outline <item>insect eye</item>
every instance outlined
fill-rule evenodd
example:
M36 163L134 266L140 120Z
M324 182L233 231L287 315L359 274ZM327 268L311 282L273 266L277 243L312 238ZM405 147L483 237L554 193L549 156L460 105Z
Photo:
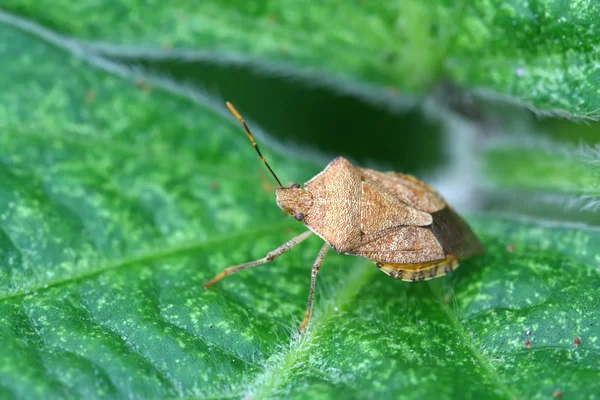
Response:
M296 183L295 183L291 185L290 188L300 188L300 185Z
M297 213L299 214L295 214L294 217L297 221L301 221L304 220L304 216L305 217L303 213Z

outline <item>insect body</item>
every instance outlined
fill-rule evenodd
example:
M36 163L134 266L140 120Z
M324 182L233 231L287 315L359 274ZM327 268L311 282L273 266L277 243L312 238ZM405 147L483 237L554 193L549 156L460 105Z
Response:
M313 233L322 238L325 242L313 266L307 312L299 330L303 331L309 322L312 312L316 278L328 250L332 248L338 253L364 257L372 261L386 274L396 279L413 282L430 279L444 275L456 268L461 259L484 252L478 239L461 217L456 214L436 191L423 182L409 175L391 172L380 172L369 169L356 167L343 157L336 158L319 174L305 184L303 188L297 184L284 187L263 158L252 135L243 119L231 104L227 103L230 110L241 122L259 155L279 184L276 194L276 200L279 207L310 229L269 253L262 259L226 269L204 286L209 287L225 277L241 270L268 263L306 239Z

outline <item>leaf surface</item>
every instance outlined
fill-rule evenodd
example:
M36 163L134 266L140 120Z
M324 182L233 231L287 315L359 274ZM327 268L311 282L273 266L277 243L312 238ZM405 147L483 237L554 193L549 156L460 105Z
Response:
M0 336L0 395L11 398L151 398L184 397L217 398L270 398L284 396L303 398L373 397L394 398L401 392L408 398L547 398L558 389L571 398L590 398L597 392L600 370L598 287L600 234L596 229L509 219L491 215L472 215L469 220L486 245L487 255L468 261L449 277L412 284L392 280L363 259L333 254L328 257L319 278L316 313L308 334L299 339L292 336L304 311L312 263L322 242L316 236L269 265L240 273L205 291L201 285L224 267L259 258L304 228L276 208L268 176L235 121L226 120L214 111L164 91L107 74L36 38L0 24L0 121L3 129L0 138ZM265 148L265 154L284 181L307 181L321 166Z

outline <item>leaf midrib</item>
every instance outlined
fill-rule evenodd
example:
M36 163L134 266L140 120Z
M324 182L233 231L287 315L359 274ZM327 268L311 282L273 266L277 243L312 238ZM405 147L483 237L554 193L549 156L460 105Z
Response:
M320 333L331 319L335 318L335 308L344 309L353 302L356 296L364 286L370 283L375 274L375 269L361 266L365 270L348 274L349 279L336 291L333 297L339 301L330 300L321 312L314 316L309 331L302 337L293 336L288 346L284 351L274 354L266 361L263 373L259 374L247 385L246 396L258 399L267 398L282 385L286 376L286 369L305 356L303 350L314 351L316 338L324 337ZM429 281L428 286L438 305L461 340L488 377L490 381L506 399L511 400L520 398L501 378L482 353L476 347L465 331L457 316L445 302L437 283ZM270 363L274 365L269 369Z
M321 338L321 332L334 317L338 311L346 308L352 302L363 287L370 282L377 272L372 266L360 265L355 267L353 272L347 274L348 279L334 291L335 295L326 301L326 307L316 311L306 332L301 336L294 335L285 351L273 354L265 363L264 371L257 375L247 386L245 398L261 399L272 397L274 391L278 390L287 377L286 370L289 366L294 365L307 354L303 350L314 351L316 339Z
M436 282L428 281L427 285L433 296L437 299L436 303L445 315L465 346L471 353L475 359L487 374L490 380L505 396L509 400L518 399L522 397L514 393L500 378L500 377L484 356L482 352L475 347L473 342L468 336L456 314L455 314L444 300L438 285Z

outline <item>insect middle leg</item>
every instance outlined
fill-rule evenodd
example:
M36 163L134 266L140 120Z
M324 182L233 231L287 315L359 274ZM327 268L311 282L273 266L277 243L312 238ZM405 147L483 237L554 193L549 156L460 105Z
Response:
M287 251L296 246L308 238L312 233L312 231L307 231L295 237L278 248L268 253L267 256L261 259L246 263L237 266L229 267L225 269L208 282L204 283L205 288L209 288L224 278L242 270L256 266L265 264L272 261Z
M312 269L311 280L311 284L309 297L307 309L305 317L300 326L298 332L300 334L304 331L312 315L313 306L314 300L314 295L316 284L316 279L317 275L320 270L324 260L330 247L327 243L321 249L314 264Z

